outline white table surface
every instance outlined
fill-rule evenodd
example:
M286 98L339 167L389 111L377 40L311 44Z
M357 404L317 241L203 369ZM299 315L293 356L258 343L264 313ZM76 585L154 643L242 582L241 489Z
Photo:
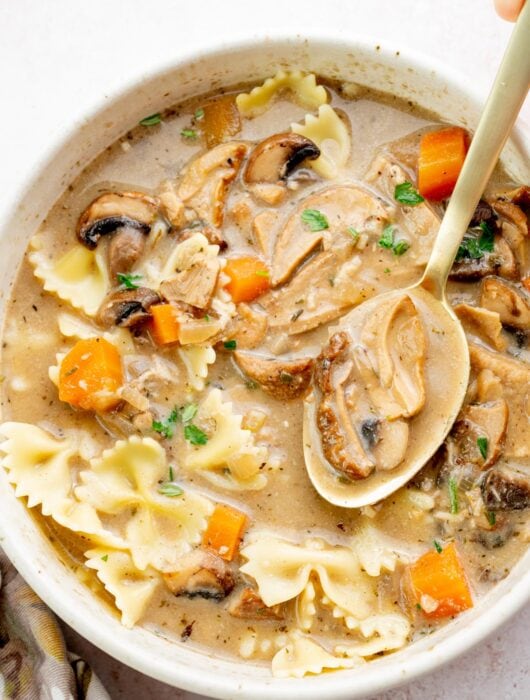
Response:
M318 3L313 0L268 0L259 4L250 0L213 1L171 0L0 0L0 59L3 98L0 113L0 190L4 204L13 197L19 182L28 175L50 141L85 113L97 98L117 90L123 82L145 75L152 67L178 56L180 50L207 46L210 38L229 40L280 29L302 34L305 28L319 28L326 32L344 32L345 26L355 33L421 51L461 71L475 88L487 90L511 28L496 17L490 0L326 0ZM486 700L530 698L530 605L482 644L457 661L420 680L402 688L379 696L380 700L434 700L458 696L459 700ZM109 658L70 630L66 630L69 646L87 659L105 683L112 698L197 700L198 696L179 691L152 680ZM522 116L530 130L530 105L528 99Z

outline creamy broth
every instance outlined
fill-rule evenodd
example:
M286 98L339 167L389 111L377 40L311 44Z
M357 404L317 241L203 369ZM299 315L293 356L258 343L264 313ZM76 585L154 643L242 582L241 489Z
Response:
M527 335L530 304L522 280L528 277L527 218L528 192L512 202L506 193L517 187L501 172L496 174L486 195L497 247L475 259L464 256L456 264L448 292L472 342L472 373L465 407L446 444L411 483L381 503L356 511L331 506L314 491L305 470L302 437L303 399L314 363L341 316L368 297L416 282L428 256L444 204L424 202L417 207L400 207L385 169L393 164L413 186L421 134L441 127L438 119L392 98L324 82L332 108L347 127L351 152L332 178L321 177L308 159L279 183L248 183L243 180L254 145L301 122L309 110L282 92L261 115L241 118L241 129L220 139L243 144L242 164L221 163L228 171L223 224L206 226L200 211L210 205L191 197L180 210L181 223L170 225L170 215L157 198L165 191L178 192L195 159L207 152L203 108L220 97L208 95L170 110L153 126L138 126L99 156L71 185L48 214L37 235L42 249L26 253L10 300L3 336L2 420L36 426L57 440L73 440L78 448L67 463L73 487L84 484L73 501L90 491L80 472L98 473L97 460L119 440L148 438L161 447L171 471L163 479L209 503L186 548L196 552L214 504L224 503L247 515L244 538L230 563L205 547L199 549L217 560L215 577L228 566L233 582L214 598L172 590L171 576L189 554L176 548L160 566L128 567L124 580L134 583L146 576L152 591L133 623L210 653L271 664L279 676L291 667L279 656L302 639L312 640L337 659L365 658L396 649L450 621L454 615L434 616L433 599L411 600L409 569L425 553L454 543L474 602L506 575L525 549L530 532L526 507L530 504ZM219 323L219 332L197 343L156 343L149 307L137 326L121 328L118 340L112 326L45 289L34 268L50 266L77 245L76 230L81 213L103 193L135 191L155 198L158 218L148 226L147 246L126 275L131 286L158 287L158 303L165 301L162 270L177 246L204 232L208 249L223 240L212 261L255 256L266 266L264 291L253 300L232 305L224 287L230 280L222 269L209 301L200 307L169 299L194 334L200 324ZM304 590L276 604L263 604L266 574L251 575L264 561L251 548L269 538L310 551L339 553L360 563L359 582L333 579L342 592L370 588L366 612L358 618L332 598L316 568ZM125 365L124 386L139 388L140 398L122 393L109 410L84 410L59 399L52 368L59 366L80 337L58 325L61 314L90 324L88 335L107 336ZM31 509L60 556L118 616L116 593L95 569L86 567L85 552L96 548L99 569L113 561L113 549L79 527L77 534L53 520L54 505L46 516ZM246 480L236 455L210 469L187 467L184 462L213 444L220 419L200 413L212 391L243 423L249 454L262 460ZM500 405L507 407L503 426L494 425L485 451L499 448L496 462L485 468L479 418L469 407ZM398 622L403 639L360 651L372 636L358 622L378 615ZM191 379L181 349L196 345L215 348L215 361L204 365L208 376ZM134 499L117 511L98 512L102 527L121 535L141 507ZM378 244L389 221L409 247L398 255ZM348 204L356 187L384 214L378 218ZM253 353L290 364L270 378L263 376ZM268 613L249 615L238 597L250 588ZM308 231L301 214L309 209L326 216L327 228ZM383 554L376 573L368 572L358 545ZM155 525L162 542L177 536L170 516ZM284 256L275 255L275 247L291 221L294 234ZM106 264L113 234L100 236L96 249ZM504 294L515 293L522 307L511 320ZM296 259L291 246L310 245L303 236L323 239ZM170 419L175 407L193 406L191 418ZM325 203L323 189L346 187L343 204L335 190ZM34 503L41 487L25 474ZM6 468L21 459L4 447ZM468 311L482 306L490 310L487 320ZM199 294L205 273L187 291ZM510 273L503 241L515 259ZM120 289L117 279L109 279L109 295ZM517 485L502 470L516 468ZM44 459L42 450L33 460L38 472ZM151 370L152 386L137 381ZM487 292L485 278L502 285ZM326 660L322 668L346 666ZM467 269L491 264L486 272ZM177 504L181 493L165 496ZM427 400L436 403L437 386ZM228 435L240 435L232 422ZM199 432L185 436L190 425ZM165 497L155 483L158 500Z

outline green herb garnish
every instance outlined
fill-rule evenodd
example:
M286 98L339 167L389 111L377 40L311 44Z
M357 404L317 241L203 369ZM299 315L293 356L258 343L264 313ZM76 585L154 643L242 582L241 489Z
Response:
M453 477L449 477L448 484L450 504L450 510L451 514L457 514L459 510L458 493L458 488L456 480Z
M378 242L379 246L386 249L392 250L393 254L397 256L401 256L409 249L410 245L409 243L403 240L394 241L394 234L395 226L392 224L388 224L384 227L382 235Z
M180 409L179 413L179 417L180 421L184 424L189 423L194 418L197 413L198 409L198 405L194 403L190 403Z
M354 227L350 226L348 228L347 226L347 231L352 237L355 243L357 241L360 236L360 233Z
M185 139L190 140L196 140L198 135L196 130L189 128L185 128L181 130L180 135Z
M138 274L122 273L118 273L117 278L118 282L127 289L131 290L136 289L140 286L137 282L142 279L142 275Z
M225 349L230 350L235 350L237 347L237 340L234 339L230 340L224 341L223 345Z
M245 384L246 388L250 391L256 390L259 386L259 385L256 381L251 379L247 379L246 381L245 379Z
M409 206L416 206L425 201L424 198L414 187L411 182L406 181L395 186L394 195L395 200L404 205Z
M142 119L139 123L140 125L148 127L157 125L157 124L161 123L162 119L161 115L160 113L156 113Z
M176 497L180 496L184 493L182 488L176 484L171 482L166 482L159 485L158 491L159 493L168 497Z
M496 513L492 511L486 511L486 517L490 525L493 526L496 524Z
M456 256L456 262L465 259L479 259L483 257L484 253L494 251L494 231L488 223L484 221L479 226L469 229L463 239Z
M438 554L442 553L443 549L439 542L437 540L433 540L433 544L435 549Z
M173 438L174 430L175 426L178 421L180 416L179 409L175 407L168 416L165 420L157 421L156 420L152 422L152 429L167 439Z
M257 270L254 274L257 276L267 278L271 277L270 276L270 274L268 270Z
M191 403L184 406L174 408L165 420L157 421L153 421L152 425L152 429L168 439L173 437L176 424L180 422L183 424L189 423L195 416L198 410L197 404Z
M386 249L392 249L394 244L394 226L391 224L389 224L384 227L382 235L378 242L379 246Z
M102 561L107 562L108 560L108 554L106 554L101 557L101 559Z
M199 428L193 424L189 424L184 426L184 438L188 441L193 445L204 445L208 442L208 438L206 434Z
M417 602L415 606L417 610L421 611L422 609L421 605L422 604L418 603Z
M280 373L279 378L281 382L282 383L287 384L291 384L294 380L294 376L290 373L284 370L283 369Z
M488 452L488 438L486 437L481 437L477 438L477 445L483 459L486 460Z
M169 481L173 481L174 479L174 471L172 466L170 464L169 469Z
M403 255L409 248L410 244L404 240L400 240L395 243L393 247L393 251L394 255L399 256Z
M194 119L197 121L203 120L205 113L203 108L199 108L195 111L194 115Z
M316 232L330 228L326 216L319 211L315 209L305 209L301 215L301 219L304 224L307 225L311 232Z

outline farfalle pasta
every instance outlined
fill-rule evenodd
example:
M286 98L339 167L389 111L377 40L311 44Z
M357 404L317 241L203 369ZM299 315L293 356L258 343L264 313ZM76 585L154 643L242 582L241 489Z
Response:
M254 117L267 110L276 96L281 93L286 91L303 107L307 109L316 109L327 102L328 98L325 88L317 83L315 74L305 74L300 71L293 71L287 72L280 69L273 78L267 78L262 85L255 87L248 93L242 93L236 96L236 103L241 114L247 117Z
M142 626L144 637L158 633L212 659L220 655L283 679L343 673L354 688L358 668L430 634L467 611L505 575L525 550L530 525L529 428L525 420L530 372L525 338L529 335L527 185L516 186L497 168L459 248L447 292L468 337L471 371L464 407L442 448L411 482L385 499L357 510L335 506L316 492L305 465L316 457L332 488L354 490L375 474L384 479L401 465L415 421L448 386L426 367L434 336L423 337L420 309L405 299L369 319L355 340L341 321L356 305L387 291L407 288L421 277L448 202L432 194L449 191L470 137L461 127L447 127L395 99L381 99L366 88L287 68L254 86L217 89L141 122L71 182L33 235L8 301L2 343L0 452L8 486L27 506L65 564L112 615L109 602L125 627ZM446 152L457 154L447 167Z
M32 251L28 257L34 268L36 277L42 281L44 290L54 293L61 299L68 302L73 308L81 310L89 316L95 315L109 288L109 279L106 265L102 255L99 251L91 251L77 244L57 260L51 259L44 250L44 243L40 236L36 236L32 241Z
M315 143L321 150L321 155L316 159L307 163L321 176L328 179L335 177L346 163L350 155L351 149L351 136L345 123L330 105L325 104L319 107L317 116L310 114L306 115L303 123L295 123L291 124L292 131L306 137Z
M199 542L212 506L209 500L197 494L182 493L177 497L168 496L158 490L158 486L169 478L169 469L164 450L153 439L132 437L127 441L120 441L111 449L104 452L101 457L91 461L89 470L81 471L79 475L80 485L75 490L76 497L83 503L90 505L96 511L107 516L115 516L118 524L114 525L111 518L110 525L117 528L131 553L134 564L138 569L143 570L150 566L160 571L171 570L176 564L180 555Z

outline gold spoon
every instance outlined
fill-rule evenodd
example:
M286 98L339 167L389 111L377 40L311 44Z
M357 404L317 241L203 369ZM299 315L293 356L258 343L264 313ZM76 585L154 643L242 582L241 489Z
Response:
M333 504L344 507L357 508L380 501L408 482L427 462L445 439L460 410L467 390L470 368L468 347L464 331L447 300L445 293L447 279L462 239L528 92L530 80L530 0L525 3L516 24L443 219L423 276L414 286L380 295L360 305L341 319L337 330L346 330L352 339L381 305L408 295L422 320L427 342L424 370L426 387L435 386L443 387L437 395L428 394L425 406L411 422L410 438L403 459L393 470L374 471L364 479L352 481L341 478L324 456L316 420L316 400L319 392L315 388L304 402L304 453L307 471L314 486L321 496Z

